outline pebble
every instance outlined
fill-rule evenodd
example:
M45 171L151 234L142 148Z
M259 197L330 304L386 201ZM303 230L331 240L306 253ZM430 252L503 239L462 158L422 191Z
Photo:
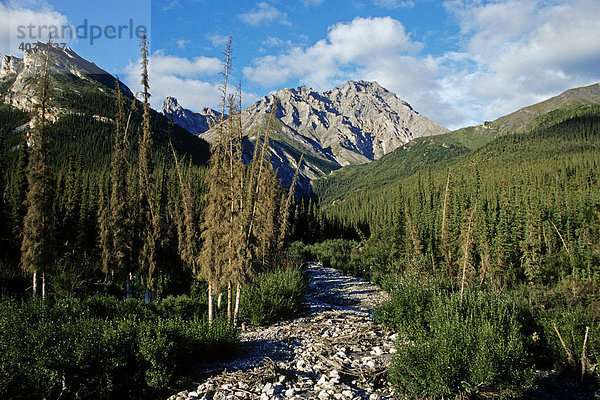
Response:
M385 400L395 398L392 387L382 378L394 352L398 336L373 323L371 309L387 295L374 285L357 278L344 276L332 269L311 265L307 271L312 281L306 297L307 312L294 320L279 322L267 327L248 327L240 333L242 343L252 344L241 357L228 363L220 362L211 369L216 372L192 392L182 391L168 400L190 400L196 398L211 400L232 399L289 399L348 400L353 399Z

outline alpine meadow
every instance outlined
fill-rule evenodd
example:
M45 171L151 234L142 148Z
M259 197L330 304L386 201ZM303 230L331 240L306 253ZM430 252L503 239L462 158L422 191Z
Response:
M258 399L378 400L391 399L591 399L600 397L600 147L600 50L591 38L600 35L599 4L590 0L465 1L323 0L242 2L190 0L68 5L60 0L26 1L0 2L0 15L8 27L0 33L0 326L0 399L158 399L181 400Z

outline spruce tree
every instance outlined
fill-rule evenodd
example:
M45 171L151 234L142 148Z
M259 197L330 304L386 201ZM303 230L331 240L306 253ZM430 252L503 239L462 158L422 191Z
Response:
M143 100L142 123L142 133L139 139L138 160L138 210L139 214L138 231L140 235L141 245L139 256L139 263L144 285L146 289L146 301L151 300L154 283L157 258L156 251L156 236L158 229L159 218L155 213L155 199L153 171L153 155L152 151L153 141L150 120L150 116L148 68L148 46L146 35L144 31L140 44L142 61L141 62L142 69L141 78Z
M230 142L225 124L224 118L227 102L227 87L231 65L231 37L225 51L224 74L224 83L221 89L222 93L222 105L221 120L217 127L218 133L217 141L211 148L211 155L208 169L206 173L206 180L208 184L208 191L205 198L204 219L201 225L201 237L203 244L199 257L200 265L199 277L207 281L208 285L208 313L209 323L213 322L213 297L218 287L226 281L225 276L229 262L231 227L230 223L232 202L230 176L231 166L228 158L228 146Z
M42 273L42 297L45 293L45 275L50 269L53 259L54 246L53 241L53 231L54 225L52 203L54 196L52 178L52 170L50 164L50 142L49 133L47 128L51 97L51 78L50 74L51 52L51 47L50 43L37 54L42 58L40 72L38 76L36 98L37 102L34 107L32 118L33 128L30 133L29 142L31 151L27 167L27 180L28 186L26 198L27 211L23 223L23 235L21 247L21 267L33 276L33 295L37 295L38 290L37 283L38 273Z
M109 174L109 184L103 200L100 215L100 235L102 255L102 269L105 274L112 274L116 272L123 274L129 273L128 254L131 245L131 217L129 211L128 190L127 186L128 180L127 174L129 167L127 157L128 144L127 134L129 119L125 120L124 103L119 81L117 77L115 84L116 99L115 134Z

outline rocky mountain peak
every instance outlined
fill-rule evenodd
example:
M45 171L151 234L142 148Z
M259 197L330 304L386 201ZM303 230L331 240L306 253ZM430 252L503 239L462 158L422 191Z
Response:
M35 98L35 90L31 83L40 71L46 56L49 52L51 63L50 68L51 74L56 75L63 74L72 75L94 85L100 84L110 89L114 88L116 78L95 64L84 59L77 54L69 47L61 48L38 42L35 46L24 52L24 57L4 56L0 70L0 83L8 88L3 100L20 109L29 110ZM121 89L128 97L134 96L127 86L121 83Z
M350 81L334 89L320 93L306 86L284 89L260 99L242 112L242 125L252 143L258 134L264 132L273 104L277 102L275 120L271 125L272 145L271 158L283 182L289 183L294 172L296 162L301 154L305 154L305 162L301 170L300 186L307 189L311 180L343 166L368 163L392 151L416 137L445 133L447 129L417 113L410 105L376 82ZM215 130L210 130L200 135L209 142L216 140Z
M170 113L178 112L184 108L179 104L179 103L177 99L169 96L170 97L166 97L163 103L161 111L163 114Z
M200 134L207 131L214 125L220 121L221 113L207 107L202 107L198 113L194 112L181 106L176 98L172 97L167 97L163 102L161 113L173 122L194 134Z

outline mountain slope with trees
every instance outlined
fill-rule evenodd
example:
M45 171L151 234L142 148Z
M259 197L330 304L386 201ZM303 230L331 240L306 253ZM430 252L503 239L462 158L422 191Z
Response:
M448 133L422 138L416 138L373 163L359 166L350 166L332 173L312 182L312 191L322 204L326 204L355 191L381 187L417 172L440 166L448 166L460 158L477 150L503 135L522 134L540 128L549 127L571 115L575 115L600 104L600 83L586 87L572 89L545 101L522 109L482 125L464 128Z

